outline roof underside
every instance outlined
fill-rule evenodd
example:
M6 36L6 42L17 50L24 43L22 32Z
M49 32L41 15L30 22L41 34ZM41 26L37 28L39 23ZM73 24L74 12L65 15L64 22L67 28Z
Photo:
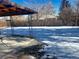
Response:
M36 13L36 12L28 8L19 6L16 4L12 2L7 2L7 0L5 2L4 0L0 0L0 17L3 16L8 16L19 15L23 15L32 14Z

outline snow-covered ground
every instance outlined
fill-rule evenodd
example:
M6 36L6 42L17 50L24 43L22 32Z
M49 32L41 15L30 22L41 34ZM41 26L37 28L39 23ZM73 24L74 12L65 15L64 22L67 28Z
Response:
M14 27L13 30L10 30L10 28L4 29L2 30L2 34L6 34L11 35L11 33L19 35L29 35L29 34L34 36L36 39L45 43L49 44L46 48L45 46L45 50L52 54L54 53L57 57L58 56L59 59L79 59L79 27L63 26L62 27L60 26L56 27L32 27L32 29L29 29L29 27ZM14 32L11 32L12 31Z

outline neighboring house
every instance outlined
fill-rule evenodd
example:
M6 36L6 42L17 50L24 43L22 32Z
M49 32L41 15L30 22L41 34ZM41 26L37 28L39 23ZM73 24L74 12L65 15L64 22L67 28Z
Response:
M7 25L6 21L2 20L0 20L0 27L4 27L7 26Z

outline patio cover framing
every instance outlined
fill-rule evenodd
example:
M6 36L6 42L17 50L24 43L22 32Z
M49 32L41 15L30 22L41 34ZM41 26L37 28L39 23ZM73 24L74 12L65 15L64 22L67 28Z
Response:
M0 17L10 16L10 20L5 20L7 21L11 22L10 23L11 28L13 28L12 24L12 20L13 20L11 16L24 15L28 15L28 20L31 21L32 19L31 15L32 17L32 14L36 14L37 12L29 8L20 6L21 5L17 5L16 3L8 1L9 0L0 0ZM29 24L29 32L31 28L31 24ZM30 17L31 19L29 19L29 15ZM12 32L13 34L13 29Z
M25 15L37 13L37 12L29 8L20 6L13 2L7 2L7 0L6 1L2 0L0 0L0 17L4 16L8 16L21 15Z

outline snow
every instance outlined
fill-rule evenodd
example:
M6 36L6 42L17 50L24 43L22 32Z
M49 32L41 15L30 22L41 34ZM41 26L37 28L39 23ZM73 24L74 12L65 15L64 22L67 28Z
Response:
M56 26L50 27L52 26L48 27L50 26L38 26L40 27L35 26L37 27L33 27L31 28L38 29L60 29L73 28L79 28L79 26ZM15 29L28 29L30 27L12 27ZM11 27L6 28L8 27L5 28L7 29L11 29Z
M48 51L48 52L53 54L54 52L56 56L58 56L59 59L79 59L79 27L77 26L58 26L56 27L33 27L31 28L33 29L29 30L29 27L14 27L15 34L16 33L21 34L28 35L29 32L28 31L31 31L31 34L37 39L40 41L44 42L45 43L49 45L45 47L45 50ZM7 28L5 29L9 30L9 31L8 32L8 34L10 30L8 29L10 29L11 28ZM3 32L7 33L4 29Z

